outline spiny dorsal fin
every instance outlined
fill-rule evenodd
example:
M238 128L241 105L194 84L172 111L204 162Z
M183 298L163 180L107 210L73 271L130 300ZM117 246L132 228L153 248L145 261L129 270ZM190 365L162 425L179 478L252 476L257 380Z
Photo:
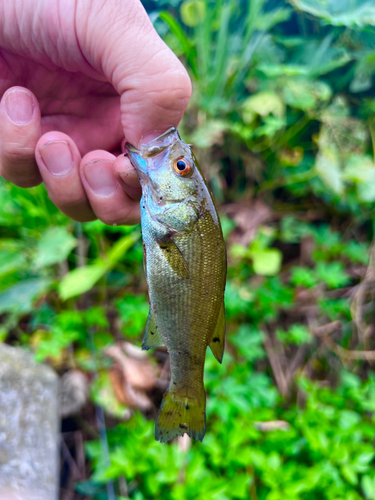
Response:
M223 358L225 343L225 307L223 301L220 311L215 329L211 341L209 345L213 354L217 360L221 363Z
M143 350L148 350L148 349L165 345L160 335L157 325L154 313L153 313L151 308L149 314L147 321L143 340L142 347Z
M187 264L180 250L171 238L170 239L166 242L160 242L159 245L162 251L170 266L177 275L183 278L189 278L189 273Z

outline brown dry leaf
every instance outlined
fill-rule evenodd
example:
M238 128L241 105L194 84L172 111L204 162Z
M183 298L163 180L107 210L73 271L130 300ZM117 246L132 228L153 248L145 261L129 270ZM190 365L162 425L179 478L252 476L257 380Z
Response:
M128 343L124 343L121 345L115 345L110 347L106 350L106 354L116 362L123 372L126 379L132 387L143 390L149 390L155 387L156 381L155 375L146 353L142 351L134 346L130 348Z
M153 405L151 401L145 393L139 390L133 388L126 380L123 373L115 365L110 372L110 378L114 391L116 397L121 403L126 405L132 408L137 408L144 411L151 409Z
M147 355L140 350L126 343L111 346L106 350L106 354L113 359L115 363L110 372L111 381L117 398L119 401L131 407L146 410L152 408L152 402L144 392L156 387L156 378L153 370L149 362Z
M114 392L117 399L121 404L129 405L129 401L126 399L126 395L124 392L124 385L125 383L122 371L115 364L111 369L109 373Z
M244 246L248 246L256 235L257 229L260 226L271 220L272 216L272 212L270 208L262 202L258 200L259 201L248 201L225 205L224 210L226 214L235 221L237 227L235 229L231 234L231 243L237 243Z

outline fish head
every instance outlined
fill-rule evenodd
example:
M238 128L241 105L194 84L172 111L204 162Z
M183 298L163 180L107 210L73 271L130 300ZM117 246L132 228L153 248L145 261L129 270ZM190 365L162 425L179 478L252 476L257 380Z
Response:
M182 141L176 129L171 127L167 132L148 143L143 145L138 149L128 143L125 146L129 159L137 172L144 192L148 194L158 206L164 206L171 204L182 202L198 193L199 183L202 177L193 154L189 145Z

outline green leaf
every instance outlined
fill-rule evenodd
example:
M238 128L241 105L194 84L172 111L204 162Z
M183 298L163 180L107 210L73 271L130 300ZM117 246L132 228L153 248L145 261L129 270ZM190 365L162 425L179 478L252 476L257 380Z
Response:
M195 131L191 134L191 139L194 144L195 145L200 148L208 148L213 146L216 144L221 144L223 140L224 133L228 130L229 124L222 120L212 119L208 119L203 125L196 127Z
M358 482L358 477L356 472L354 468L348 465L346 465L342 467L341 471L343 475L348 482L353 485L356 485Z
M140 235L138 231L137 231L125 236L118 241L116 243L108 253L107 259L105 261L101 260L96 264L81 267L73 270L64 277L59 286L59 294L63 300L85 293L91 289L114 265L122 259L127 251L138 239Z
M323 18L325 22L336 26L344 26L351 27L371 25L375 26L375 3L371 0L290 0L292 4L297 8L318 17Z
M65 227L50 227L42 235L38 243L35 257L34 258L34 267L39 268L62 262L69 254L73 248L77 245L77 241Z
M36 347L35 358L38 363L48 358L57 359L61 354L62 350L69 346L73 342L79 339L80 335L80 331L75 329L69 330L63 329L59 326L55 325L50 332L44 332L41 339L37 340L35 343ZM35 335L37 338L38 334L38 330Z
M344 185L340 165L340 160L337 151L334 147L325 146L321 148L316 158L315 168L323 183L335 193L339 195L342 195L344 191Z
M345 410L340 412L340 418L338 423L341 429L346 430L350 429L355 426L358 425L361 420L361 416L357 413L353 411L347 410Z
M285 103L292 107L305 111L313 109L321 102L326 102L332 97L332 90L327 83L320 81L314 81L300 78L298 79L289 79L287 80L283 89Z
M260 275L269 276L273 276L279 273L281 266L283 256L279 249L257 249L249 252L251 256L253 263L253 268L255 273Z
M141 295L132 295L128 294L123 298L116 301L116 305L119 311L122 324L122 331L126 336L137 337L142 333L145 327L149 311L149 304L145 296Z
M345 180L350 181L355 184L359 200L363 202L370 203L375 201L375 165L373 161L369 156L355 155L351 155L348 159L346 163L343 175Z
M296 323L291 326L291 328L286 332L280 328L276 330L276 335L279 340L286 344L290 343L298 345L309 342L311 341L313 337L309 330L306 326L301 324Z
M344 286L350 282L350 278L344 269L344 265L339 262L333 262L329 263L323 262L318 262L316 269L317 278L322 282L326 283L329 288L338 288Z
M370 476L366 475L364 475L361 482L363 492L364 492L366 499L371 500L375 500L375 478L371 478Z
M6 248L0 250L0 276L4 276L4 275L12 273L25 267L26 261L25 256L21 252L21 248L16 251L9 250Z
M257 115L265 117L271 114L278 118L282 118L285 113L285 106L281 98L276 93L269 91L262 91L264 92L259 92L247 98L244 102L242 108L242 113L243 119L246 124L250 124Z
M348 258L353 262L368 265L369 259L369 245L366 243L362 243L351 240L345 247L342 251L342 255Z
M22 281L5 289L0 295L0 313L11 312L21 314L25 314L31 311L33 308L34 303L38 296L47 289L50 283L50 280L43 278L36 278Z
M65 300L74 296L80 295L88 291L96 284L98 280L104 276L107 271L107 267L105 264L85 266L73 270L63 278L59 286L59 293L62 299Z
M234 345L238 348L239 353L243 355L247 361L252 362L265 357L265 352L263 348L263 342L265 336L263 332L254 327L247 324L242 324L238 329L235 335L230 335L230 343Z
M181 4L180 10L181 18L185 25L192 27L196 26L204 20L206 13L206 5L204 1L200 0L192 0L190 1L186 1Z
M291 276L290 280L293 285L302 286L308 288L314 287L318 281L313 270L307 267L298 266L291 268Z
M126 235L117 241L108 252L107 261L108 259L107 265L108 269L112 268L114 264L121 261L127 252L140 237L140 233L137 229L137 231L133 231L130 235Z

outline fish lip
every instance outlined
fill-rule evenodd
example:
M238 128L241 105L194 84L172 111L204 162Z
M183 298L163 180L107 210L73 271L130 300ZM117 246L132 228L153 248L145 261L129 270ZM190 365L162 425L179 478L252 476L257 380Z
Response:
M145 158L153 155L152 149L156 146L160 146L160 152L175 142L175 140L181 140L178 132L176 127L170 127L169 129L159 136L144 144L142 144L140 148L136 148L135 146L128 142L126 142L124 147L126 152L132 154L132 153L137 154Z

